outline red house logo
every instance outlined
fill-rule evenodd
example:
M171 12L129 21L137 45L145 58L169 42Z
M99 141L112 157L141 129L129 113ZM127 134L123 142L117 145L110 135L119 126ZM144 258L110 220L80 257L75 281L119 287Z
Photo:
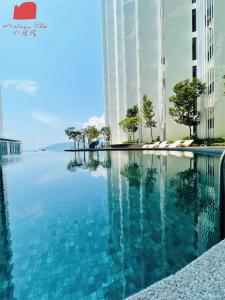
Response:
M16 5L14 9L14 15L13 19L18 20L23 20L36 19L36 14L37 8L35 3L33 2L25 2L20 5Z

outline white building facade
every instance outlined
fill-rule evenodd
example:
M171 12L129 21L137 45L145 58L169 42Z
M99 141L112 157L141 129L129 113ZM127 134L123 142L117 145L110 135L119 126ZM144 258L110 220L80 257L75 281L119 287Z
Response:
M153 101L156 116L157 126L153 132L155 138L159 136L161 140L177 139L188 135L188 128L174 122L168 113L170 105L169 98L173 93L173 87L179 81L196 76L207 84L207 94L198 101L198 108L200 112L201 122L197 130L198 136L204 138L208 137L225 136L225 125L223 125L223 116L225 112L224 82L225 66L224 54L225 50L225 32L224 27L225 23L223 13L225 9L225 1L220 0L102 0L103 27L105 94L105 108L106 124L111 127L112 135L112 143L119 143L127 139L119 127L119 121L125 117L127 108L135 104L142 108L142 99L145 94ZM143 127L139 137L145 141L151 140L148 131Z

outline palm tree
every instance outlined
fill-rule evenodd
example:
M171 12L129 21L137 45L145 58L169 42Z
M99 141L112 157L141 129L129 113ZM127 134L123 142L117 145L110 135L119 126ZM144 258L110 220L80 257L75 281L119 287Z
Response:
M76 140L78 145L78 150L80 148L80 144L81 136L82 135L81 131L75 131Z
M86 128L82 128L84 129L81 129L81 136L83 143L83 148L86 148L86 142L85 144L86 134Z
M69 139L74 141L74 149L76 149L76 144L77 132L75 128L76 127L68 127L65 131L65 133L68 137Z
M88 140L88 144L90 144L91 143L91 139L94 139L99 137L99 133L98 129L94 126L89 126L84 129L85 133L86 136Z
M102 129L100 131L104 138L105 144L108 145L110 144L111 138L111 131L109 126L104 126L106 127L102 127Z

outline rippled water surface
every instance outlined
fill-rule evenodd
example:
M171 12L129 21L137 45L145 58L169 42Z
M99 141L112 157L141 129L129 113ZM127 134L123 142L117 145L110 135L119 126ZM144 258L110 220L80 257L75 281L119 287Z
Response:
M190 153L169 153L164 151L153 153L147 151L133 152L123 152L79 154L58 152L27 153L20 159L3 160L0 171L0 300L20 299L18 300L35 299L108 299L119 300L125 298L182 268L219 241L218 178L219 157L194 155Z

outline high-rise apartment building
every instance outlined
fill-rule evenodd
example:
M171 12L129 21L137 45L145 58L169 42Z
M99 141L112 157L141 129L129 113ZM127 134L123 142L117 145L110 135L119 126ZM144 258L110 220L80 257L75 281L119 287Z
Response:
M181 138L188 135L188 128L174 122L168 112L170 107L169 98L173 93L173 87L177 82L188 78L197 77L207 84L207 93L198 102L198 107L201 122L197 129L198 136L204 138L208 137L225 136L225 126L222 118L225 113L224 83L225 65L224 55L225 49L225 37L224 22L225 1L220 0L102 0L103 32L105 79L105 108L106 124L111 127L113 143L119 143L126 139L118 124L121 119L125 117L127 108L137 103L140 109L142 105L142 97L146 94L154 103L157 125L154 131L154 137L160 136L160 140ZM151 140L147 131L144 127L140 136L144 140Z

